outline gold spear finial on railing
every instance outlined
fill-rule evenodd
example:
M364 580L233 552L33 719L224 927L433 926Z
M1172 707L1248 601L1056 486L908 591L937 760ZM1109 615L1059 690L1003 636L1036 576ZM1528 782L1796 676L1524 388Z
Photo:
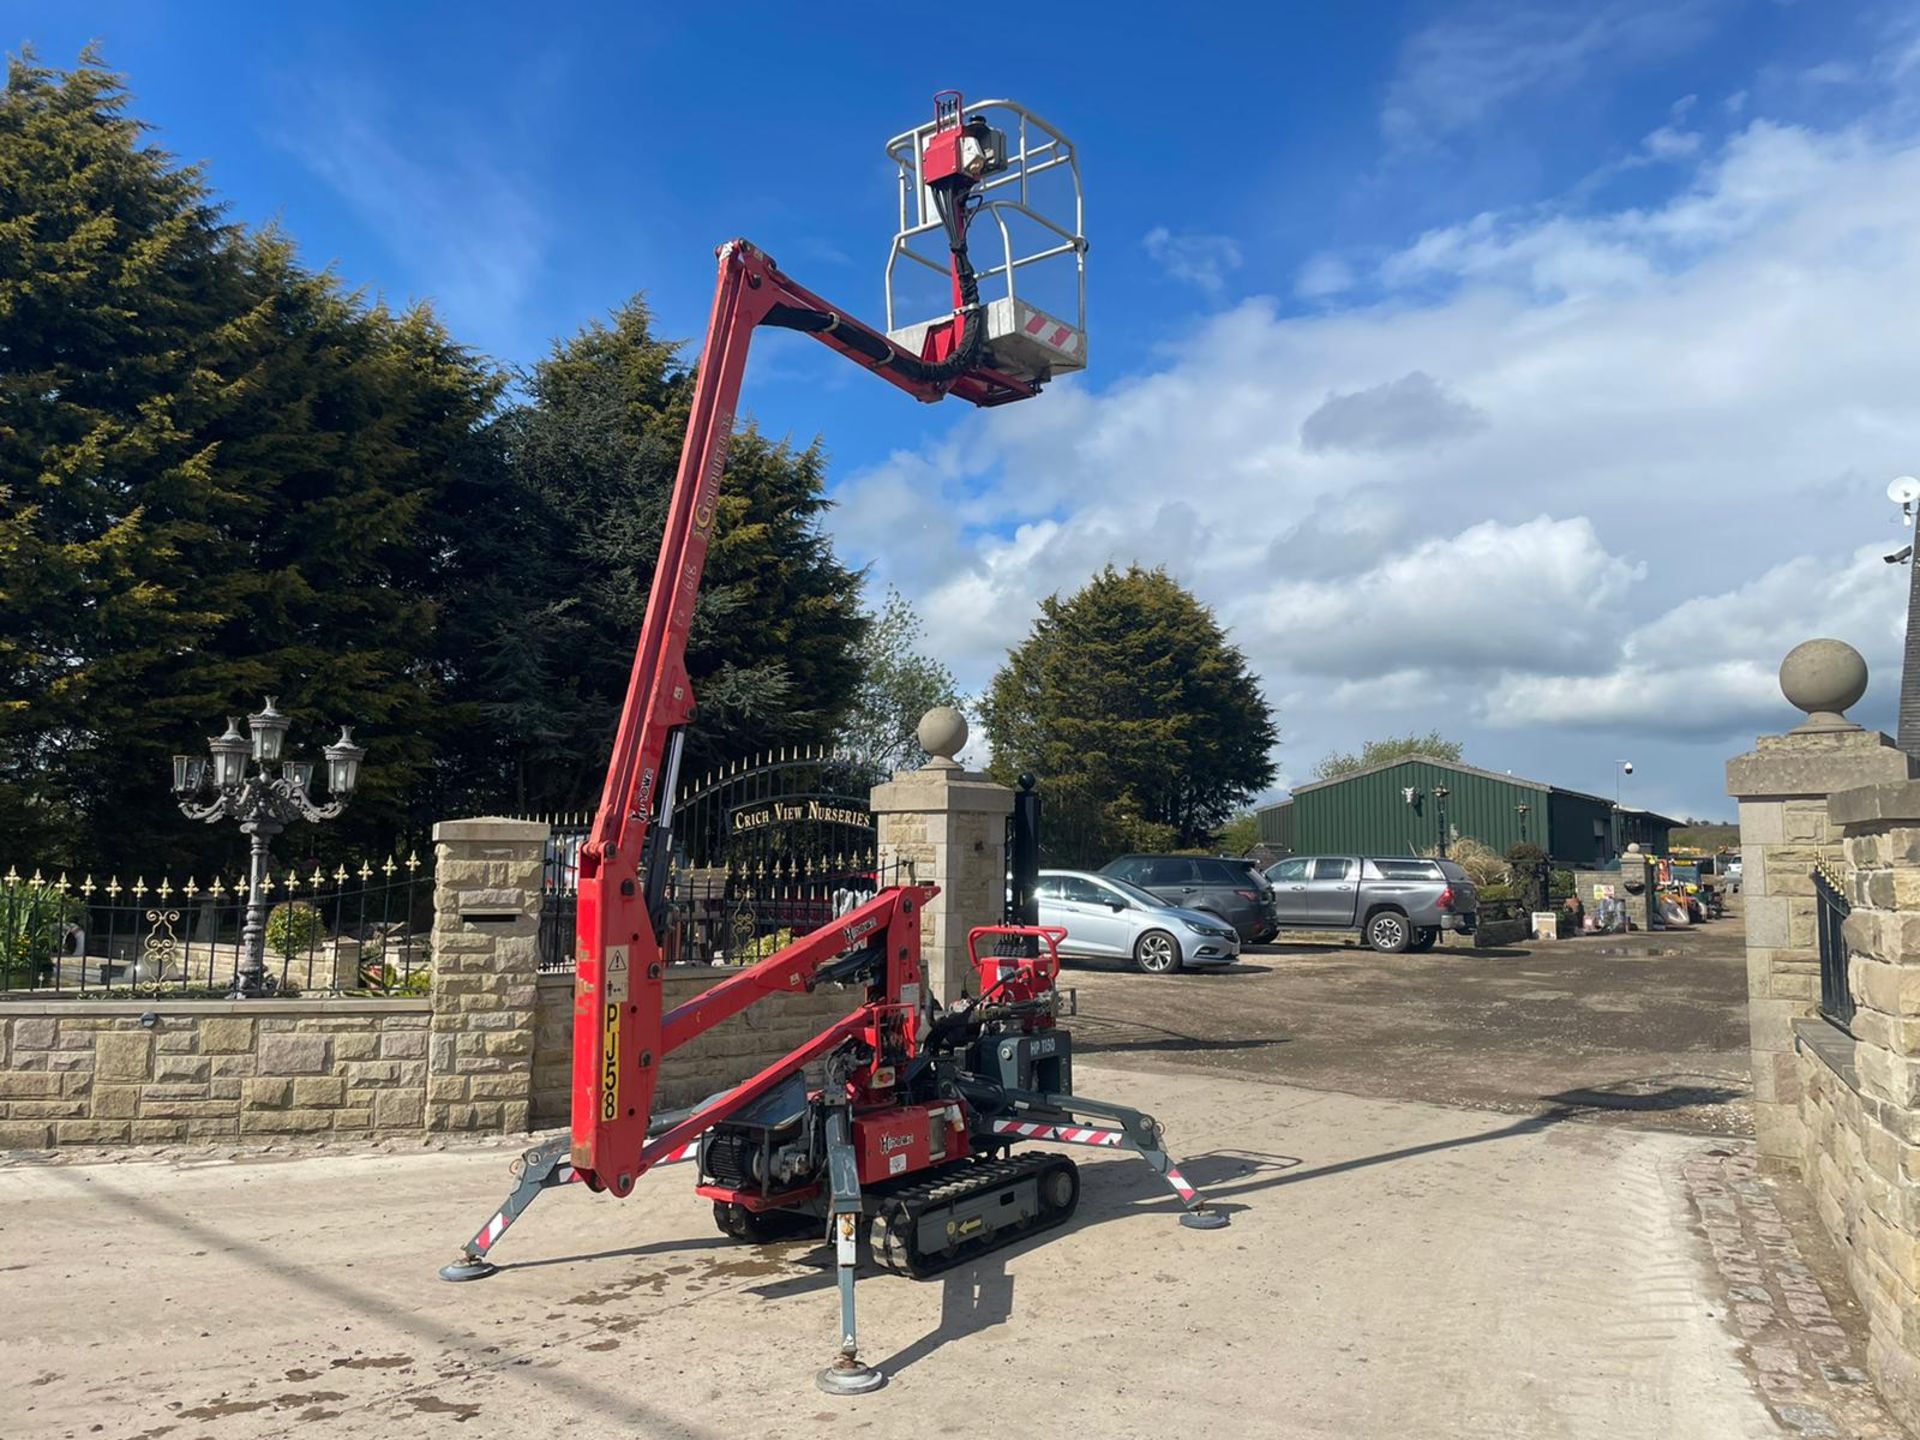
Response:
M200 888L194 878L190 876L182 889L182 894L190 901L200 893Z
M90 871L85 877L78 889L83 898L90 898L97 888Z
M53 887L57 893L64 894L68 893L70 888L67 874L63 869Z
M155 893L162 902L168 900L174 891L164 874L162 880L155 889Z
M116 900L123 890L115 874L110 880L104 891L111 900Z

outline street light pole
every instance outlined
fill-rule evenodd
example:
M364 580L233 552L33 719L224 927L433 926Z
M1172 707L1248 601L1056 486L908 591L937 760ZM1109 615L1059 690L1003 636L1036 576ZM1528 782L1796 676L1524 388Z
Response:
M268 697L261 712L248 716L251 737L240 732L238 717L230 717L226 732L209 742L210 756L173 756L173 788L183 815L208 824L229 818L237 820L250 845L248 905L241 935L241 955L234 979L233 999L270 995L274 987L265 965L268 913L266 885L272 840L294 819L324 822L340 816L357 784L365 749L352 743L351 730L344 726L337 742L323 748L331 801L318 805L307 794L315 770L312 762L281 758L290 718L277 710L274 697ZM215 794L204 804L198 798L210 788ZM257 767L249 774L249 758Z
M1432 792L1435 798L1439 834L1438 839L1438 858L1447 858L1448 832L1445 810L1445 801L1451 791L1444 785L1436 785Z

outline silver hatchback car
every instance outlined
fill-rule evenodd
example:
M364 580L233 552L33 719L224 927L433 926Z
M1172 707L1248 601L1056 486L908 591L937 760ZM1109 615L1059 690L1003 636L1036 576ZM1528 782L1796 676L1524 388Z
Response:
M1060 949L1064 955L1130 959L1138 969L1151 974L1172 974L1186 967L1220 966L1232 963L1240 953L1240 938L1231 925L1210 914L1174 908L1146 890L1111 876L1078 871L1042 870L1036 884L1040 924L1065 928L1068 934Z

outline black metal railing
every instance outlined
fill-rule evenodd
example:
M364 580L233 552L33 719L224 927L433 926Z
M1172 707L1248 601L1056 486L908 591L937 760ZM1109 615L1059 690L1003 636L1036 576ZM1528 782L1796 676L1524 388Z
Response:
M1820 964L1820 1012L1826 1019L1849 1033L1855 1007L1848 976L1848 949L1842 929L1851 907L1844 893L1842 878L1824 865L1816 865L1812 873L1816 902L1816 926Z
M879 886L871 853L815 859L763 859L742 867L673 867L665 885L667 912L662 948L668 965L748 964L763 958L867 900ZM570 973L576 968L578 847L584 832L556 830L548 850L539 927L538 966L541 973Z
M250 899L245 879L124 881L33 870L23 877L15 867L0 876L0 993L17 997L216 996L230 992L242 957L242 934ZM265 964L276 994L288 996L357 993L427 994L430 978L432 868L411 853L375 862L269 873L261 889L267 908Z

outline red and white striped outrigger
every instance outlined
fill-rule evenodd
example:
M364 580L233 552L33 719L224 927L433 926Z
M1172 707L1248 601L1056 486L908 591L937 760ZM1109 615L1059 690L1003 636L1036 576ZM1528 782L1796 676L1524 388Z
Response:
M585 1181L586 1177L567 1159L568 1141L565 1137L528 1151L517 1164L515 1172L520 1182L502 1205L479 1230L464 1249L466 1254L481 1261L542 1190ZM696 1138L666 1153L656 1164L665 1165L697 1159L701 1140Z

